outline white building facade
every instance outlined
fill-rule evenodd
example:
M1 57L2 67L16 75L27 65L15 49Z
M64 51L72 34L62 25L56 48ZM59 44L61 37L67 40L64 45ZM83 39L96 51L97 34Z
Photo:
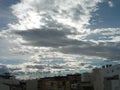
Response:
M120 90L120 64L116 65L113 65L115 66L109 65L104 66L101 68L97 68L93 69L93 77L94 89L97 90Z

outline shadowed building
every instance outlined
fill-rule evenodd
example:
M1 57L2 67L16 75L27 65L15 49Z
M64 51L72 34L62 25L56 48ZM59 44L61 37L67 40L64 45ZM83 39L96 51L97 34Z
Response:
M93 81L93 77L91 73L83 73L81 76L81 80L80 87L81 85L81 90L94 90L93 86L93 82L91 81Z
M66 80L66 77L62 76L57 76L59 77L53 77L43 78L39 80L38 81L38 90L70 90L70 85L69 81Z
M14 76L10 75L10 73L3 73L5 74L1 74L0 77L0 90L26 90L24 89L23 88L23 83L16 79L15 78Z
M81 78L81 74L72 74L74 75L71 74L66 76L68 77L67 78L70 83L70 90L80 90L80 86Z

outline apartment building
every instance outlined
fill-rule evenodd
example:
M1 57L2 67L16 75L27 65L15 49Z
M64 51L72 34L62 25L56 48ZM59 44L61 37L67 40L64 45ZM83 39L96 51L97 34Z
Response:
M28 80L23 81L25 82L25 84L26 90L38 90L38 85L37 87L38 83L38 80L36 79L30 79Z
M70 89L68 90L80 90L80 86L81 78L81 74L77 73L79 74L70 74L66 76L67 80L70 84Z
M62 76L57 76L59 77L53 77L43 78L39 80L38 81L38 90L70 90L69 87L70 89L70 84L67 80L66 77Z
M93 79L94 89L97 90L120 90L120 64L116 65L113 65L115 66L109 65L102 66L102 68L97 68L93 69L92 75L93 73Z
M92 73L90 73L86 72L86 73L81 74L81 83L80 84L81 90L94 90L93 83L93 78Z

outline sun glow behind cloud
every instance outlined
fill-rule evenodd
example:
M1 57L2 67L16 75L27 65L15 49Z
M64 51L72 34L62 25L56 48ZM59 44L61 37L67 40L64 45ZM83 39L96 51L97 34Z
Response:
M97 3L101 2L101 0L94 0L91 2L87 0L76 0L75 2L72 0L65 0L67 1L61 0L57 1L57 0L50 1L46 0L42 1L44 0L22 0L21 2L17 4L12 6L13 11L14 15L18 18L18 23L15 25L9 25L12 27L16 29L23 29L23 30L27 29L40 28L40 26L42 26L46 23L55 21L57 23L62 23L63 25L67 25L71 27L73 27L79 29L79 31L84 27L89 24L89 21L91 16L91 12L93 12L97 9L96 6Z

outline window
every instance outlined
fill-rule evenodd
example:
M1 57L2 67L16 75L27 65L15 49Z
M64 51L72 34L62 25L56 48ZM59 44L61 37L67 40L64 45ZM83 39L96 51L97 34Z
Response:
M51 86L55 85L53 84L55 83L51 82Z
M114 70L111 71L114 72Z

